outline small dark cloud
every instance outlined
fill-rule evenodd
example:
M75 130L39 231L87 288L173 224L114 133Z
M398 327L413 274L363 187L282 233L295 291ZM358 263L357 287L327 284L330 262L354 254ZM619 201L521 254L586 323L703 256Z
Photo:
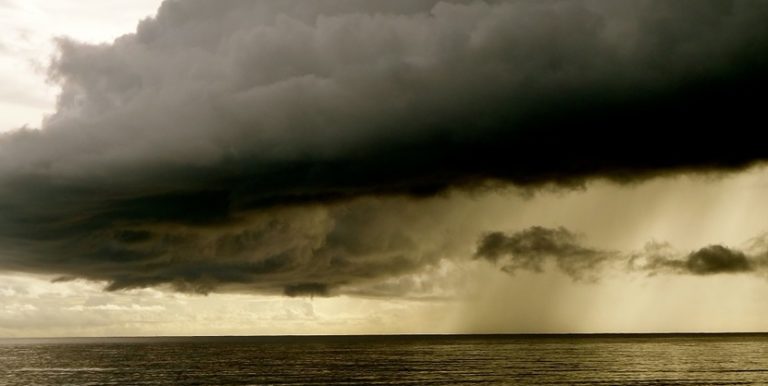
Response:
M500 264L503 271L511 273L521 270L536 272L543 272L547 264L552 262L562 271L575 280L581 280L585 278L596 279L603 273L603 269L612 264L623 263L633 271L654 274L680 274L704 276L708 275L746 273L765 273L768 268L768 249L763 238L753 239L750 253L719 245L711 245L686 254L678 253L668 243L649 242L641 252L625 253L605 250L584 246L581 239L574 233L564 227L556 228L533 227L514 233L491 232L484 235L479 239L475 257Z
M743 252L731 249L718 245L713 245L701 249L689 255L686 262L686 267L690 272L701 275L721 273L727 273L748 272L754 269L747 257Z
M614 257L616 253L583 246L579 237L567 229L562 227L552 229L536 226L515 233L507 234L499 232L492 232L482 236L479 241L475 256L488 261L501 264L504 271L512 274L519 270L542 272L549 261L554 262L560 270L577 280L594 278L594 274L602 264Z
M303 283L299 284L289 285L284 288L284 295L291 297L309 297L320 296L324 297L330 295L330 290L326 284L318 283Z
M667 245L650 244L643 253L635 254L630 259L631 265L638 269L652 273L673 273L697 275L706 275L740 273L756 272L762 259L760 255L750 256L741 251L719 245L711 245L689 253L680 258Z
M77 278L72 276L61 276L54 278L52 281L52 283L59 283L70 282L76 280L77 280Z

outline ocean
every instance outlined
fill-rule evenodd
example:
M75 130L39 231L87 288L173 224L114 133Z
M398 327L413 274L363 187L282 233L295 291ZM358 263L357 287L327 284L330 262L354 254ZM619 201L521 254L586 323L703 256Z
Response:
M498 384L523 385L768 385L768 334L676 334L672 335L548 335L326 336L268 337L111 338L45 339L0 339L0 385L397 385L489 385Z

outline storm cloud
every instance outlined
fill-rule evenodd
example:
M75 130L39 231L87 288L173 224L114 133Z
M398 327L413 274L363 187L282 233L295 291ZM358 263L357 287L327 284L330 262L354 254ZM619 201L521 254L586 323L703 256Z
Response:
M766 159L763 106L768 64L768 2L759 0L646 1L478 1L224 0L168 0L155 17L141 22L136 31L109 44L92 45L61 38L60 53L50 67L50 77L62 87L56 110L38 130L23 129L0 136L0 269L54 274L107 281L109 290L169 284L180 290L203 292L226 289L283 293L289 295L326 295L343 286L416 272L441 260L444 242L410 233L425 218L399 218L395 203L370 210L366 197L430 197L453 188L470 189L501 184L536 187L546 184L574 186L589 178L632 181L669 173L737 170ZM579 248L574 235L564 230L531 232L550 250L541 255L500 234L501 252L517 255L510 269L536 268L539 256L550 256L567 271L604 260L600 251ZM709 251L692 263L705 270L720 263Z
M537 272L543 272L546 264L551 260L555 263L558 268L575 279L594 278L594 274L602 264L616 256L615 252L605 251L583 246L579 237L567 229L562 227L553 229L535 226L512 234L497 232L487 233L480 239L475 256L496 263L501 262L503 271L513 274L518 270L527 270Z
M720 245L710 245L688 253L677 252L669 243L650 242L639 252L624 252L607 250L585 246L581 237L564 227L550 228L536 226L513 233L491 232L482 235L477 243L475 258L501 265L503 271L513 274L519 270L541 273L551 264L575 280L591 279L596 280L603 275L609 273L606 269L610 267L624 266L635 272L643 272L651 275L660 274L683 274L700 276L743 273L762 274L768 273L768 249L765 244L765 237L755 238L750 249L750 253Z
M243 214L229 221L206 224L192 222L184 224L157 219L104 224L84 212L84 219L71 219L65 224L36 222L37 229L26 228L29 234L3 238L2 267L8 270L60 275L63 281L81 277L108 283L106 289L110 291L157 286L168 286L178 291L196 293L223 292L256 292L294 296L329 296L339 293L339 288L353 286L357 294L366 295L365 285L417 272L439 263L448 241L440 235L439 215L428 221L428 210L418 209L413 216L399 211L414 205L395 201L362 200L341 205L286 208Z
M670 246L664 243L648 243L642 253L631 256L630 261L630 266L653 273L680 273L698 275L706 275L740 273L757 273L766 269L766 259L768 250L757 251L754 255L748 256L745 252L720 245L711 245L691 252L681 258L675 255Z

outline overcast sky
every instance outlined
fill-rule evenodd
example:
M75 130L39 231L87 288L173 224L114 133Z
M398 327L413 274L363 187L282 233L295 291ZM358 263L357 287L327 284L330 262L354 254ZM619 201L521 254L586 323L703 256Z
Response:
M1 1L0 77L0 336L47 336L503 332L630 332L767 330L768 310L761 295L768 292L768 176L763 109L768 63L768 2L760 0L642 1L411 0L217 1L204 0L55 2Z

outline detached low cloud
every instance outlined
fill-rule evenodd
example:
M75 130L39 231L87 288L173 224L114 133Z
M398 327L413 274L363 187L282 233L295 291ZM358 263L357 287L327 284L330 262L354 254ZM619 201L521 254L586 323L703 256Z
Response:
M680 253L667 243L649 242L641 252L626 253L598 249L584 246L580 238L566 228L555 228L534 227L514 233L493 232L485 234L479 239L475 254L476 258L499 264L503 271L513 274L518 270L526 270L536 272L543 272L547 265L553 263L560 270L575 280L591 279L596 280L608 266L623 265L633 271L644 272L651 274L682 274L703 276L707 275L744 273L763 274L768 273L768 250L765 246L764 238L757 238L749 253L719 245L712 245L687 253Z
M390 220L399 210L365 210L360 197L430 197L452 189L470 189L498 184L535 187L547 184L574 186L591 177L630 182L663 174L736 170L766 160L763 95L768 78L768 2L760 0L637 1L595 0L572 1L300 0L167 0L156 15L111 44L95 45L62 39L49 75L62 87L56 111L39 130L20 130L0 136L0 270L47 273L106 281L110 290L167 284L184 291L238 290L304 295L331 295L339 288L396 277L434 265L442 256L442 246L408 232L426 220L418 218ZM582 256L578 261L547 251L564 269L576 272L606 258L589 249L575 250L573 236L558 231L541 239ZM509 241L519 256L509 269L538 268L534 253Z
M513 274L518 270L527 270L537 272L542 272L548 262L553 261L559 269L575 279L583 279L590 276L604 263L615 256L614 252L604 251L583 246L578 236L567 229L562 227L553 229L541 227L533 227L516 233L510 234L494 232L484 235L479 242L477 247L476 256L495 263L502 262L502 270Z
M765 262L765 256L759 255L749 257L744 252L719 245L711 245L689 253L681 259L675 258L667 244L648 243L644 252L631 257L630 265L639 265L641 269L656 273L660 272L681 273L700 275L707 275L727 273L733 273L756 272Z

